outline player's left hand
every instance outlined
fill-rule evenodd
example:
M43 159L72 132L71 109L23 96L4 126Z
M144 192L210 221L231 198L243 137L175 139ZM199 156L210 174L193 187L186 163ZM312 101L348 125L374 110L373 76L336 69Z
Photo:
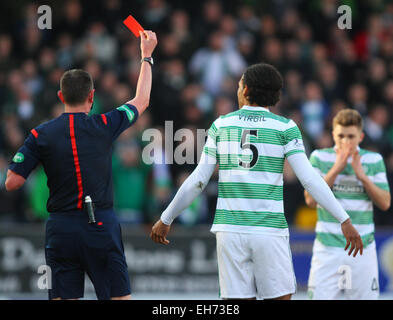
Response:
M351 164L354 171L358 179L362 181L366 176L366 175L363 168L361 164L359 152L356 150L352 155L352 162Z
M351 222L350 218L349 218L341 224L341 229L346 240L346 245L344 249L345 252L350 246L350 249L348 253L350 257L353 251L354 252L353 257L356 257L357 254L360 250L360 255L364 254L363 253L363 242L358 232L354 227Z
M170 229L170 225L168 225L164 224L161 220L158 220L154 225L150 234L151 239L155 242L158 243L165 244L163 245L167 245L171 242L170 241L166 239L167 234L168 234Z

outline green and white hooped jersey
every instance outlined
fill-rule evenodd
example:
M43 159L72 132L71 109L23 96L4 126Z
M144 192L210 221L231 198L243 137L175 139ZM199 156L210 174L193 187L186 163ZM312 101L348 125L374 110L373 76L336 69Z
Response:
M374 241L373 203L366 192L362 184L357 178L351 165L352 157L349 157L348 162L344 170L339 174L334 182L333 189L333 193L350 217L354 226L358 231L363 241L365 247ZM318 205L317 210L318 218L316 228L316 238L323 244L327 246L344 248L347 243L342 233L340 223L328 212ZM389 191L389 185L387 179L385 166L382 156L378 153L369 151L359 148L360 160L363 168L370 180L383 190ZM327 174L334 164L336 159L336 153L334 148L323 149L315 150L310 157L310 161L313 167L323 176Z
M264 107L245 106L238 110L218 118L209 129L206 144L203 150L212 160L218 162L219 166L218 196L215 216L211 231L215 232L220 231L273 234L278 235L289 235L288 226L284 215L283 194L283 172L285 157L300 152L304 152L304 148L301 134L294 121L274 114Z

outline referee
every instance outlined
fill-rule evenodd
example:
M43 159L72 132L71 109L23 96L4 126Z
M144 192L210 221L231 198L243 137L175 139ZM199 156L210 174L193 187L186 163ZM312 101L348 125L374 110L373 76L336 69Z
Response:
M141 68L137 85L135 98L114 110L105 114L88 116L93 104L94 91L92 78L87 72L77 69L67 71L62 76L58 95L65 107L64 114L33 129L13 159L9 167L5 184L8 192L22 187L31 171L41 162L47 176L50 193L47 206L50 215L46 225L45 250L46 263L52 270L52 287L49 291L49 299L75 299L82 298L84 294L84 280L86 272L93 283L98 300L107 299L127 300L131 299L130 283L121 235L121 229L113 209L112 164L112 144L121 133L132 125L148 106L151 93L153 61L151 57L157 42L156 34L151 31L140 32L141 37ZM91 207L84 201L90 197L93 203L95 219L91 215Z

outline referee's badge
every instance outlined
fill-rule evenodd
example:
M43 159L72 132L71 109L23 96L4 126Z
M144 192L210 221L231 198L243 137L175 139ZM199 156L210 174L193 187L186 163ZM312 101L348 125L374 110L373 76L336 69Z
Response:
M18 163L22 163L24 160L24 155L20 152L18 152L18 154L17 152L13 158L13 162Z

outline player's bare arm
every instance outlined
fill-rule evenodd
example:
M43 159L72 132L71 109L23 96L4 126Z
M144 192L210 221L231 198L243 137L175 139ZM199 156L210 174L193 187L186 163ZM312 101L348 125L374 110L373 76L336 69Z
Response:
M377 207L384 211L388 210L391 204L391 196L389 192L380 188L371 181L365 173L361 164L360 160L360 156L358 150L352 154L352 161L351 165L357 177L361 182L364 186L365 190L372 201Z
M135 97L131 100L126 103L128 103L135 106L137 109L140 116L149 105L151 88L152 86L152 68L149 62L143 61L141 65L141 68L137 84L136 93ZM157 44L157 38L155 33L146 29L144 32L140 31L141 46L141 55L142 59L151 57L154 50Z
M5 187L7 191L13 191L17 190L23 186L26 180L25 178L20 175L16 173L11 170L8 170L7 173L7 177L5 183Z

